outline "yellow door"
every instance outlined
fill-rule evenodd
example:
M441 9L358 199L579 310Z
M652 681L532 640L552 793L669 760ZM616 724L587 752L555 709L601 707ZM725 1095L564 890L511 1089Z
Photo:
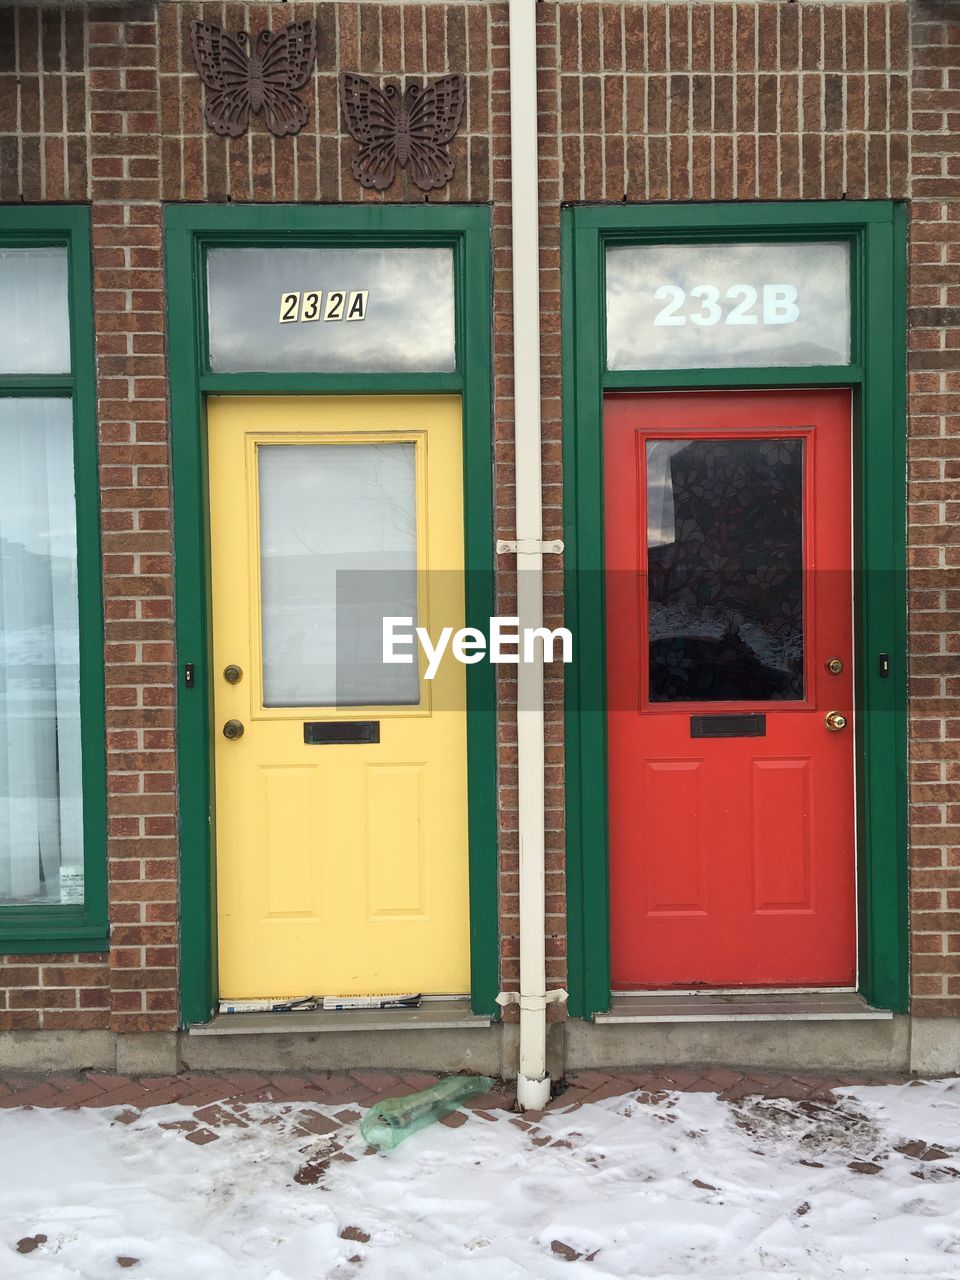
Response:
M463 665L447 658L433 681L425 680L423 656L412 665L382 664L382 616L411 617L435 638L441 626L463 626L463 532L460 404L454 397L216 397L208 402L213 630L220 991L223 999L376 994L388 992L459 993L469 991L465 686Z

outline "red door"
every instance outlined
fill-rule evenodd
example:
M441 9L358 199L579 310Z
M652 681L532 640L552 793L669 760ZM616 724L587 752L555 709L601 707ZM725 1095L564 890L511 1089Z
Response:
M614 988L851 986L856 981L851 536L851 403L848 391L617 394L606 400L604 434L612 976Z

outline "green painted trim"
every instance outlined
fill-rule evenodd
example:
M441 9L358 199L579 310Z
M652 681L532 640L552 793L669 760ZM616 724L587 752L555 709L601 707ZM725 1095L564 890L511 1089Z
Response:
M808 233L808 238L828 238L833 231L849 232L851 228L889 223L891 202L885 201L780 201L723 203L624 205L615 206L600 204L568 207L579 229L597 231L610 243L666 242L679 239L702 241L788 240L794 238L794 232Z
M212 204L170 204L166 210L166 225L173 230L188 230L212 244L262 247L274 241L285 246L308 246L332 240L339 246L373 244L401 246L452 243L462 235L489 225L489 207L481 205L460 204L400 205L366 203L327 205L296 204L240 205L230 207Z
M53 923L44 920L37 928L21 937L7 937L5 929L0 948L0 955L55 955L71 953L86 954L101 954L110 950L109 934L105 929L98 932L92 928L84 931L71 927L68 922Z
M566 319L563 332L563 447L565 546L565 606L567 623L576 639L573 662L565 671L565 746L567 874L567 926L570 954L569 1013L581 1017L608 1007L610 987L608 845L606 768L607 748L605 705L606 657L604 625L602 428L601 357L598 341L604 310L600 275L590 271L593 232L581 230L568 211L563 212L562 314Z
M604 390L627 390L688 388L707 389L772 387L781 388L857 382L863 377L860 365L820 366L759 369L722 369L643 371L605 371L601 377Z
M96 412L90 210L85 206L0 206L0 244L68 246L68 281L71 339L71 374L62 377L0 377L0 396L72 396L77 533L80 667L80 690L85 900L83 905L13 906L0 908L0 955L106 951L108 944L106 776L102 581Z
M578 640L573 663L566 668L564 684L564 742L566 862L568 1015L583 1018L587 1004L587 909L596 872L585 875L585 842L583 836L584 739L588 724L581 706L581 678L606 658L593 644L581 661L580 652L583 646L579 571L571 549L580 546L579 498L583 478L578 465L578 432L568 427L562 433L562 465L566 482L564 488L564 586L565 620ZM577 385L578 365L573 318L576 312L575 301L576 272L574 220L565 213L561 220L561 314L564 319L561 336L562 382L562 422L567 425L577 421ZM589 947L591 957L598 950Z
M317 394L463 392L466 606L467 624L485 626L493 611L492 359L490 210L480 206L177 206L167 206L165 221L169 321L173 468L176 618L179 681L177 725L181 852L181 1023L207 1022L215 1006L217 962L212 785L212 689L209 673L210 640L206 452L202 394ZM208 245L274 244L449 245L455 250L458 373L446 375L325 375L213 374L204 372L206 347L203 254ZM495 998L499 988L495 682L490 664L478 664L467 671L472 1007L479 1014L498 1016ZM181 673L185 662L195 663L195 689L184 690Z
M108 933L106 756L104 634L96 375L94 343L91 217L88 208L76 210L77 220L70 237L71 356L74 373L74 458L76 493L80 646L80 693L84 830L85 904L88 925L101 937Z
M166 208L166 267L168 302L168 350L172 431L173 531L175 555L175 624L177 663L177 761L179 789L180 861L180 1023L207 1022L216 1003L217 921L214 886L212 784L212 687L209 679L210 625L207 585L208 568L205 425L198 382L200 337L200 248L181 209ZM195 688L188 690L183 684L184 663L195 665Z
M444 374L266 374L262 373L220 374L206 373L199 377L200 391L209 394L263 394L266 386L272 394L419 394L437 392L460 393L465 381L460 373Z
M863 236L860 266L864 286L860 311L866 375L862 386L860 412L859 558L857 696L864 713L858 718L860 902L860 990L869 1003L904 1013L909 1007L909 969L907 721L906 443L906 341L907 217L904 205L887 205L891 221L885 226L871 225ZM879 654L885 652L891 655L890 678L879 679Z
M892 202L849 202L571 207L562 212L564 464L567 620L579 642L566 676L565 734L570 1012L583 1018L608 1009L610 1001L606 739L603 562L602 402L604 389L847 385L854 389L859 487L856 511L858 832L860 991L872 1005L903 1013L909 1004L909 949L907 884L906 693L906 209ZM823 239L841 236L851 242L852 364L843 368L604 372L604 246L627 243ZM890 677L879 676L879 653L891 655Z
M60 375L20 375L0 374L0 387L6 395L28 396L35 397L53 396L73 393L74 379L72 374ZM0 245L5 243L2 232L2 217L0 217Z
M473 210L455 247L457 292L456 344L463 385L465 623L486 633L495 610L494 568L491 214L484 206ZM471 1007L475 1013L499 1019L499 913L496 673L490 663L467 666L468 818L471 970Z

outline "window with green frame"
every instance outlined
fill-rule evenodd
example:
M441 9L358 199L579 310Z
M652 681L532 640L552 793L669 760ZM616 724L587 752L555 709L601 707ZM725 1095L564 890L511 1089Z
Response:
M89 210L85 207L0 207L0 953L99 951L107 947L104 689Z

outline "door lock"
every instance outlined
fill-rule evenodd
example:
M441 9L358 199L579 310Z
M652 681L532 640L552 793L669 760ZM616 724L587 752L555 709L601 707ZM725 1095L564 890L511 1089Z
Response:
M836 676L842 673L843 669L843 663L841 659L837 657L833 657L825 665L828 672L832 675Z
M242 670L238 665L230 664L225 667L223 671L223 676L227 683L234 685L240 682L242 678Z
M222 730L224 737L230 740L236 740L242 737L244 733L244 725L239 720L233 719L229 719L224 725Z
M841 713L837 711L829 711L825 717L825 724L828 730L835 732L841 731L846 727L848 722L846 717Z

